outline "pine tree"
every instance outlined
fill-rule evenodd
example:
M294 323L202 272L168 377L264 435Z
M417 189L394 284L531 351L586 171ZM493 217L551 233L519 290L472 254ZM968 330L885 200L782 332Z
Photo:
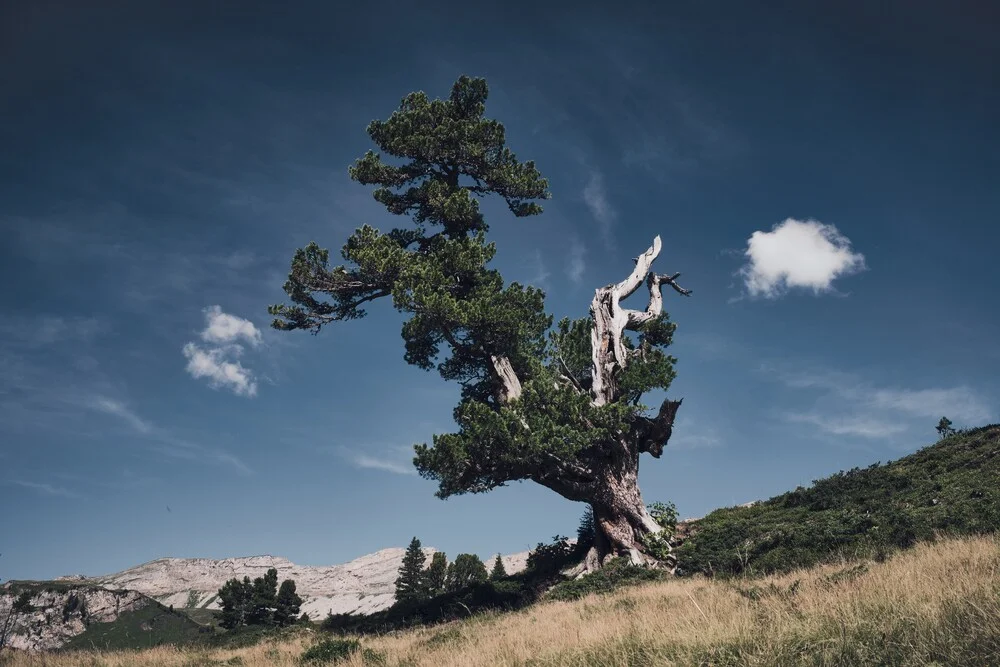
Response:
M423 551L419 540L414 536L404 555L398 577L395 582L397 603L411 603L426 600L428 596L426 591L423 572L426 556Z
M369 151L347 170L354 181L374 187L373 198L392 214L411 217L413 223L386 232L365 224L354 232L342 247L343 265L331 266L329 250L313 242L295 252L284 288L291 303L269 306L275 329L319 331L332 323L362 318L377 301L388 301L407 318L402 327L406 362L462 385L460 402L453 412L457 431L434 435L432 444L416 445L414 463L421 476L438 482L438 497L487 492L515 480L532 480L573 501L591 504L599 533L597 564L612 552L646 564L659 559L646 548L646 536L663 531L648 512L638 485L640 455L661 458L681 402L664 399L657 411L642 404L644 393L667 390L675 377L674 358L666 353L676 328L663 309L663 287L690 296L676 281L679 275L651 271L663 245L659 236L636 258L626 277L597 289L584 317L554 322L545 309L543 290L505 280L490 264L497 252L478 201L493 194L501 198L515 218L533 217L543 211L537 201L549 198L548 184L532 161L521 162L507 145L504 125L484 116L488 91L486 80L462 76L455 83L448 98L432 100L423 92L409 93L387 120L374 120L367 132L381 153ZM628 309L622 302L645 286L649 304L643 309Z
M296 594L296 583L292 580L284 580L281 585L277 595L276 604L273 616L274 623L280 627L294 623L303 601L301 597Z
M244 577L242 581L236 578L228 580L218 591L221 610L218 614L221 628L232 629L246 625L252 608L254 588L253 584L248 577Z
M490 574L490 580L495 581L499 581L504 579L508 576L506 571L500 554L498 552L494 566Z
M955 434L955 430L952 426L952 422L946 417L942 417L937 426L936 429L941 438Z
M276 606L278 574L276 568L270 568L263 577L254 578L252 589L252 598L251 609L246 621L247 625L270 625L273 621L273 611Z
M468 587L488 580L488 573L485 565L477 555L471 554L459 554L449 567L446 585L447 592L456 592Z
M447 570L448 564L445 552L437 552L432 555L431 563L426 573L425 579L427 594L432 597L443 594L446 589Z

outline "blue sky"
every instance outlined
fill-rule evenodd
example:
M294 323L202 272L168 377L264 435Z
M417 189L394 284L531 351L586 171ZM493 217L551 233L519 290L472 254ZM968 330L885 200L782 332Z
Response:
M510 146L549 177L553 196L542 216L518 221L497 204L485 207L504 277L542 286L554 316L584 316L595 287L621 278L657 233L664 239L658 270L682 272L693 299L665 298L675 322L679 376L669 394L685 399L675 434L661 461L644 458L640 479L646 500L673 500L685 517L775 494L838 470L896 458L930 442L941 414L966 427L1000 419L996 249L1000 243L1000 90L994 78L1000 51L989 26L998 16L983 3L802 3L779 11L740 3L585 3L569 13L531 4L386 3L380 11L316 2L228 4L106 2L86 11L69 3L15 1L0 8L0 275L7 287L0 298L0 579L108 573L154 558L276 554L304 564L330 564L407 542L412 535L451 554L513 552L574 529L582 508L530 483L441 502L409 466L409 447L449 428L459 388L404 363L398 316L384 303L363 320L327 328L319 336L271 331L265 306L277 302L293 249L313 240L336 251L357 225L398 225L347 173L347 166L371 146L363 128L414 89L444 97L459 74L486 76L492 90L487 113L506 124Z

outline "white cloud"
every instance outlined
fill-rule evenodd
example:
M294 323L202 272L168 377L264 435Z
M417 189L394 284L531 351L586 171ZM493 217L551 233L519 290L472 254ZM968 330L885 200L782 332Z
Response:
M203 341L213 343L224 344L233 343L241 339L256 347L262 342L261 332L253 323L246 319L222 312L221 306L214 305L205 309L206 321L207 325L200 335Z
M243 353L243 347L236 341L245 341L255 348L262 343L262 335L259 329L249 320L223 312L220 306L214 305L205 309L206 327L200 333L201 340L215 345L205 348L193 342L186 343L181 350L187 360L186 371L196 379L206 378L213 389L225 388L240 396L254 397L258 386L253 372L235 359Z
M608 201L602 174L594 169L591 174L588 182L583 191L583 198L592 215L597 222L603 239L609 247L613 246L612 228L617 217L617 213Z
M238 362L227 359L228 355L237 356L243 351L237 344L223 347L204 349L190 341L182 349L184 356L189 360L185 370L194 378L207 378L212 388L227 388L237 395L253 397L257 391L257 384L251 371Z
M902 424L889 422L871 418L851 415L845 416L826 416L815 413L788 413L783 416L788 422L812 424L822 431L835 435L843 435L858 436L870 438L883 438L898 434L907 430L907 426Z
M567 275L574 284L581 284L586 267L585 255L586 251L585 247L581 241L577 238L573 238L569 250L566 269Z
M774 226L771 232L755 231L751 236L744 254L749 260L740 270L747 292L751 297L778 298L791 288L811 289L815 294L831 291L833 281L839 277L853 274L865 269L864 255L852 251L850 240L839 232L836 227L813 220L802 221L790 218Z

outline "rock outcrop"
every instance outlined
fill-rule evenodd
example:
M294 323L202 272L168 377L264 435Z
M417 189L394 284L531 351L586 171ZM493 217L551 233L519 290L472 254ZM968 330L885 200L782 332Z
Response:
M154 602L137 591L109 590L89 585L65 586L46 588L43 584L31 591L31 607L29 611L11 614L14 602L21 589L11 587L9 583L0 589L0 630L6 627L5 645L11 648L32 651L43 651L59 648L71 638L84 632L90 624L114 622L123 613L140 610Z

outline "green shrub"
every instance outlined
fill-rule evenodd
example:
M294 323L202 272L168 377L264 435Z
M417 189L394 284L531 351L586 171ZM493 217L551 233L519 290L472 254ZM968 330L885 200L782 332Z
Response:
M315 644L304 651L300 658L300 663L308 665L322 665L335 663L348 658L354 653L361 650L360 642L353 639L339 639L327 639Z
M527 560L527 568L535 573L544 574L554 573L567 566L575 555L575 550L567 537L555 535L551 544L539 543L529 554Z

